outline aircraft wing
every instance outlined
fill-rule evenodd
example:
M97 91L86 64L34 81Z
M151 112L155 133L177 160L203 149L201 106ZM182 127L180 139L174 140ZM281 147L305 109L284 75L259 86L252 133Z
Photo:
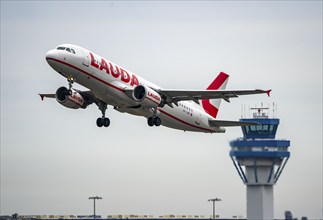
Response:
M209 120L209 125L212 127L224 127L239 126L243 126L256 125L260 125L259 123L255 122L249 122L233 121L216 120Z
M235 98L240 96L241 95L246 95L257 94L266 93L269 97L271 90L262 90L258 89L252 90L169 90L159 89L161 90L156 90L158 93L162 95L164 99L166 104L170 104L173 103L177 104L178 101L188 100L192 100L198 103L198 100L209 99L223 99L228 102L230 102L229 98Z

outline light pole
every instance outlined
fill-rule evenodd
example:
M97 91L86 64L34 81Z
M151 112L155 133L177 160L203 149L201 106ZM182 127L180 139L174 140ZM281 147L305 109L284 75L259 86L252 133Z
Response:
M213 198L215 199L210 199L207 201L211 202L212 200L213 204L213 219L215 219L215 202L220 201L222 200L219 198Z
M94 201L94 218L93 216L94 220L96 219L96 213L95 200L98 199L102 199L102 197L96 196L94 197L89 197L89 199L93 199Z

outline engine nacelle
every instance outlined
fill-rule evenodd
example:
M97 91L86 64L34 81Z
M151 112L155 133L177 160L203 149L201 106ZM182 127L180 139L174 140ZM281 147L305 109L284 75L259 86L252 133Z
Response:
M139 85L135 87L132 94L134 100L139 101L142 106L151 107L157 107L162 105L162 100L161 96L157 92L150 88L142 85Z
M73 89L68 90L66 87L59 87L61 88L57 89L55 96L58 103L68 108L76 109L80 108L84 108L86 107L84 99L81 94Z

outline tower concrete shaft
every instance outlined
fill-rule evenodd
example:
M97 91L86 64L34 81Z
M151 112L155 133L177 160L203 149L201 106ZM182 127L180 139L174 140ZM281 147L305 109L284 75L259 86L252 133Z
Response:
M273 186L271 185L248 185L247 188L247 219L253 220L268 219L274 219L274 214L273 216L274 210L274 209Z

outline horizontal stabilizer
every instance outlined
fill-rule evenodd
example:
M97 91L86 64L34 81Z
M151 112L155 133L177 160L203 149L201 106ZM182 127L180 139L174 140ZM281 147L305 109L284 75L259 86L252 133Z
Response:
M92 104L93 102L98 101L95 96L90 90L86 91L82 91L74 89L74 91L76 91L81 94L83 98L87 101L88 104ZM37 94L41 97L41 100L44 100L44 98L56 98L56 94L54 93L41 93Z
M50 98L55 98L55 94L39 94L39 95L41 98L42 101L45 97Z
M259 123L255 122L247 122L235 121L231 121L215 120L209 120L209 125L212 127L223 127L240 126L245 126L256 125L260 125Z

